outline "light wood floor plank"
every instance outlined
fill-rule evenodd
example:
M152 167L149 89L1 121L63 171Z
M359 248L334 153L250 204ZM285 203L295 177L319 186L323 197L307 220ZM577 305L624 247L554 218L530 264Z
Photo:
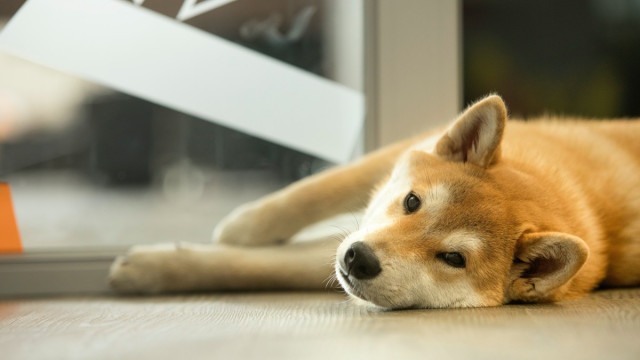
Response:
M0 359L333 359L467 359L525 358L539 359L640 359L640 289L599 291L581 300L545 305L512 305L496 308L398 311L388 312L365 308L346 301L344 295L333 293L245 293L137 298L93 297L10 300L0 300Z

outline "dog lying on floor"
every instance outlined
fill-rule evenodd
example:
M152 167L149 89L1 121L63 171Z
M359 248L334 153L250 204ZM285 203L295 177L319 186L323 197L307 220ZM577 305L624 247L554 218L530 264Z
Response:
M253 203L238 208L214 229L214 245L178 244L133 247L129 254L116 260L111 269L110 282L115 290L125 293L152 293L201 290L320 289L332 270L341 286L352 296L385 308L438 308L494 306L514 301L544 302L578 298L598 286L632 286L640 283L640 121L619 120L602 122L548 119L529 122L507 121L507 110L500 96L491 95L468 107L445 131L410 140L379 150L348 166L339 167L308 178ZM340 213L360 208L368 202L360 227L337 246L335 240L282 244L306 226Z

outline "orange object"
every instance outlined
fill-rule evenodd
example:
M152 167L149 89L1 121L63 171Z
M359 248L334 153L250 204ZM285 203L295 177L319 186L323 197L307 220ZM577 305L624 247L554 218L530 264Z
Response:
M0 183L0 253L22 253L23 249L18 230L15 215L13 209L9 185L6 183Z

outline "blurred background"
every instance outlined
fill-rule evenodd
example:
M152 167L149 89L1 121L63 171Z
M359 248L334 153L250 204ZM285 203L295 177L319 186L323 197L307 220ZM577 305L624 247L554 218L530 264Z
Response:
M640 67L640 0L536 1L464 0L462 17L463 25L463 43L464 100L468 102L490 91L498 92L505 97L512 115L523 117L529 117L547 113L588 117L636 117L640 115Z
M215 223L237 205L254 199L335 164L330 161L169 108L163 104L127 94L2 52L0 56L0 181L10 183L21 235L26 251L92 247L104 247L179 240L207 242ZM503 95L513 116L529 118L545 114L576 115L588 117L640 117L640 19L640 0L536 1L463 0L454 4L456 33L441 40L457 50L455 110L493 91ZM383 28L417 28L409 36L418 43L424 35L420 15L367 26L366 18L382 12L384 6L402 7L405 0L371 9L361 0L236 0L200 13L184 14L182 0L133 0L127 2L191 26L298 69L341 84L367 96L367 117L360 144L354 147L354 157L389 142L370 129L381 124L371 106L384 101L384 92L371 88L370 69L385 66L385 61L411 58L413 53L398 50L398 42L382 56L378 49L366 50L373 37L384 36ZM0 4L0 27L13 17L25 0L3 0ZM405 132L409 135L427 128L423 113L414 111L415 125ZM409 100L415 93L392 86L394 96ZM390 116L385 125L391 127L402 118ZM445 116L430 123L441 124L451 120ZM425 57L438 57L426 47ZM392 71L391 78L402 77Z

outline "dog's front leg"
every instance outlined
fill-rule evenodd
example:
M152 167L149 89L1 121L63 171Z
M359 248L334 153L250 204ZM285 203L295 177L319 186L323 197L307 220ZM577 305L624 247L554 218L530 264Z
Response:
M375 152L350 165L338 167L304 179L268 196L237 208L217 225L213 235L214 242L238 245L265 245L285 242L302 229L314 223L342 213L359 211L366 206L373 188L388 174L398 156L417 140L417 138L392 145Z
M334 238L325 238L314 241L288 244L283 246L239 247L216 244L211 245L187 243L135 246L127 255L118 258L111 267L109 281L112 288L120 293L141 294L152 294L170 292L231 290L300 289L321 289L327 286L327 282L333 272L333 260L338 243Z

